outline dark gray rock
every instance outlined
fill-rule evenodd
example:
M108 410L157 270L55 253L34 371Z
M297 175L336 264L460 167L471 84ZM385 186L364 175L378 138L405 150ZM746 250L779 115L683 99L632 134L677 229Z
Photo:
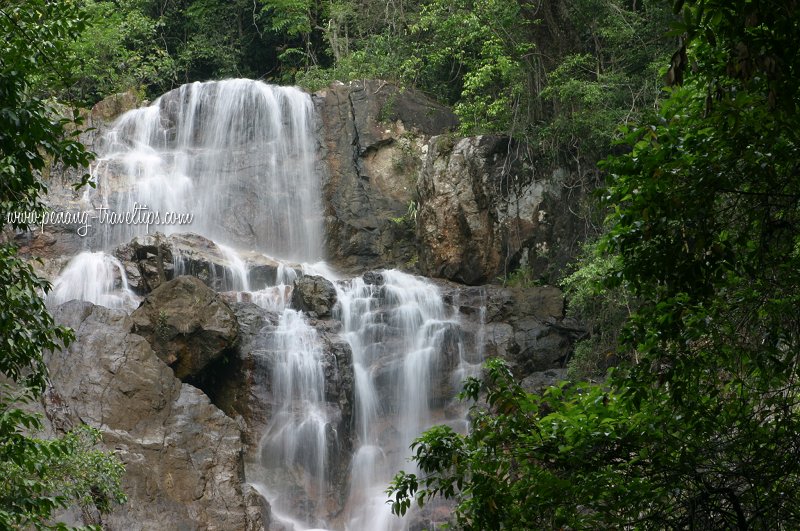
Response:
M146 338L159 357L174 369L175 376L183 380L199 377L208 364L219 358L236 343L239 331L234 313L221 297L195 277L183 276L161 284L147 296L138 309L131 314L133 331Z
M567 369L551 369L532 373L521 381L521 385L524 390L529 393L541 393L549 387L555 385L559 382L567 379Z
M174 259L171 242L169 238L160 233L155 233L142 238L135 238L128 243L120 245L111 252L123 265L130 289L141 295L151 292L162 283L173 279L175 275L174 266Z
M521 380L536 372L564 368L576 340L585 334L585 330L564 318L564 295L559 289L551 286L540 286L528 288L510 288L494 285L467 287L443 281L439 283L446 302L454 306L461 316L462 328L469 348L464 351L470 363L479 363L484 359L499 357L507 361L517 377Z
M392 84L382 81L366 81L347 84L337 83L313 96L320 119L324 178L323 187L328 255L339 267L356 271L378 267L409 267L415 262L417 253L414 241L414 218L408 214L410 203L415 200L415 181L425 155L427 138L453 128L458 122L451 111L413 90L402 91Z
M304 276L295 280L292 294L291 307L309 313L313 312L314 315L320 318L330 317L333 308L337 301L336 291L332 283L328 280L322 277L316 276Z
M383 275L379 272L375 271L368 271L362 275L363 281L364 279L365 284L379 286L384 284L384 279Z

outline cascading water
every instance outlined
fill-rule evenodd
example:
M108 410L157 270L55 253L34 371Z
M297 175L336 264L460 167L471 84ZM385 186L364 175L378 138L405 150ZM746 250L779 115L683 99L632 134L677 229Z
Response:
M83 300L107 307L130 310L138 306L138 299L129 288L123 266L116 258L101 252L81 252L73 258L53 283L52 288L47 300L48 304L54 306L75 299Z
M85 194L85 200L107 220L96 220L90 248L107 250L149 232L195 232L213 241L225 267L224 277L212 282L236 293L237 300L253 302L273 314L274 326L264 331L261 353L271 370L272 409L255 462L247 464L246 477L271 502L273 519L288 529L319 527L352 531L406 530L408 523L391 515L384 491L394 471L408 469L409 444L424 429L441 420L442 403L452 397L453 382L446 376L463 361L460 334L453 310L446 306L434 284L396 271L382 271L374 284L358 278L343 282L323 261L321 191L315 164L314 120L310 96L296 89L275 87L244 79L186 85L162 96L148 107L125 113L101 141L100 155L91 173L98 188ZM288 308L295 279L300 274L315 274L335 281L338 299L336 317L342 321L342 336L350 345L353 354L355 397L353 435L355 452L349 464L349 485L333 485L329 470L332 450L339 447L328 408L322 364L324 346L318 332L302 313ZM132 308L137 302L127 288L123 266L112 256L100 252L78 254L55 282L50 303L79 298L114 307ZM247 259L239 248L295 262L280 261L273 286L251 285ZM191 224L166 224L168 214L193 216ZM108 223L113 213L132 213L136 222ZM174 270L181 273L184 259L176 252Z
M346 529L353 531L406 529L407 523L393 516L386 502L385 490L394 473L401 468L409 469L407 461L409 444L425 429L433 425L434 391L447 394L436 377L442 376L437 372L454 355L447 346L458 345L460 338L457 321L448 312L436 286L415 277L390 269L381 273L383 283L378 285L367 284L359 277L338 290L340 318L343 324L343 334L352 347L356 385L356 425L358 444L351 466L351 488Z
M327 487L326 475L328 414L325 410L322 362L323 348L315 330L306 321L303 314L287 308L281 315L277 327L271 337L269 352L261 354L268 356L272 372L272 391L275 397L276 407L269 425L261 440L260 464L258 477L265 486L275 510L279 513L287 513L299 506L304 508L301 514L292 515L309 525L319 525L314 516L324 504ZM295 498L299 493L292 487L299 487L309 503L298 504Z
M140 212L139 223L107 225L101 235L101 248L108 248L155 230L167 233L187 230L228 245L256 248L273 256L300 261L315 261L321 258L322 231L319 180L315 171L315 150L313 111L310 96L296 88L272 86L250 80L237 79L214 82L187 84L162 96L150 106L128 112L118 120L101 145L100 154L91 173L98 189L86 195L95 207L108 208L108 212ZM192 224L169 223L167 217L173 215L193 215ZM158 223L147 226L145 213L158 214Z

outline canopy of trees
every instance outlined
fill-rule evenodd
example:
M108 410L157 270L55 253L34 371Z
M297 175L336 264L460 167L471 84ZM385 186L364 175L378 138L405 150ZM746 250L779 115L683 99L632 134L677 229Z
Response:
M234 76L257 78L279 83L296 83L314 90L335 81L380 77L424 91L455 108L461 119L464 133L505 132L526 140L542 154L569 161L592 161L609 148L616 125L653 108L660 86L659 67L665 63L673 41L663 34L672 11L661 0L560 0L556 2L509 0L221 0L82 0L90 19L80 39L71 47L72 83L67 96L89 104L115 92L139 87L153 97L174 86L191 81Z

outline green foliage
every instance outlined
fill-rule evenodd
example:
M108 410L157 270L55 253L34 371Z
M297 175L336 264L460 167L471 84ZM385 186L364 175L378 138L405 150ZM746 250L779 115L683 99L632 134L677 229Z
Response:
M155 329L156 336L162 341L166 341L169 337L170 327L168 323L168 316L164 310L160 310L158 315L156 324Z
M634 121L652 109L661 88L661 69L666 61L669 42L663 35L672 16L665 1L647 0L630 5L622 1L576 0L567 4L567 15L572 25L576 28L579 41L574 53L565 54L548 73L547 83L540 95L553 106L552 118L545 123L538 136L546 152L562 152L573 158L587 157L591 160L605 155L611 146L618 125Z
M69 90L69 97L82 103L91 104L109 95L131 89L153 86L161 88L170 86L176 75L176 62L158 42L159 23L149 17L131 0L116 2L92 0L85 0L84 5L88 20L87 26L78 39L71 44L68 59L73 65L70 75L73 80Z
M30 264L16 256L16 249L9 245L2 245L0 251L0 331L0 372L15 381L39 391L44 389L46 382L46 369L42 356L42 350L56 350L73 338L72 331L64 327L56 327L39 294L49 289L49 284L35 275Z
M554 162L593 160L608 151L616 124L634 120L651 107L659 90L657 65L662 64L667 50L662 30L670 12L663 2L652 0L639 2L575 0L537 5L517 0L400 0L393 2L338 0L317 3L306 0L183 0L169 3L156 0L84 0L91 22L79 42L73 46L69 71L75 77L71 96L87 104L118 91L144 86L152 97L180 82L235 76L263 78L316 90L336 81L380 78L420 89L453 106L460 118L462 133L504 132L530 142Z
M50 288L46 281L36 277L31 266L18 257L13 245L0 245L0 374L16 383L22 394L21 398L14 397L11 386L0 386L0 461L3 473L0 479L0 528L66 528L60 524L50 524L56 510L73 504L92 505L101 511L107 511L112 503L125 499L119 489L122 466L116 458L91 449L98 439L98 433L85 427L48 441L35 439L31 434L41 428L41 420L16 406L40 395L47 383L47 372L43 360L43 350L59 349L74 337L68 329L55 326L40 296ZM41 174L49 164L57 162L69 167L84 167L92 156L76 141L73 120L59 118L54 104L49 104L38 94L45 93L53 79L65 79L64 72L57 69L70 52L69 45L84 28L85 16L74 2L43 0L18 0L4 3L0 10L0 27L5 38L0 47L0 223L13 229L26 229L27 224L13 213L42 215L45 208L40 199L47 190ZM41 72L52 66L48 76Z
M2 386L0 397L0 460L3 464L3 474L0 478L0 529L19 529L31 527L38 529L64 529L50 520L57 510L69 508L75 504L88 513L94 508L102 512L110 511L112 504L125 502L125 496L119 488L120 479L125 469L116 457L94 448L100 440L100 432L83 425L56 439L36 439L29 434L42 429L41 417L16 407L32 401L33 395L29 393L9 400L12 390L7 386Z
M596 243L585 244L574 272L560 282L568 301L567 315L575 319L587 328L589 335L575 344L575 350L568 364L570 378L575 380L590 379L603 379L608 368L626 357L628 353L618 351L620 332L628 319L637 307L638 303L625 284L613 287L602 286L602 281L614 272L620 266L618 257L606 255L600 252Z
M412 225L416 222L418 205L416 201L410 200L408 205L406 214L400 217L390 218L393 223L401 225L406 224L410 224Z
M800 453L795 439L800 427L797 369L800 335L796 311L800 298L800 182L797 162L800 158L800 90L795 82L800 70L798 6L782 2L721 2L701 0L675 3L683 20L675 30L683 36L681 48L673 55L667 79L675 84L654 117L646 117L624 133L627 150L605 162L611 179L603 196L609 211L607 230L590 262L569 280L574 303L592 313L614 305L625 321L618 339L622 362L602 384L574 383L551 388L541 396L526 395L513 383L510 373L496 362L490 365L486 390L488 407L474 406L472 432L460 436L440 427L416 441L414 460L423 475L398 474L390 490L394 512L403 513L414 499L423 504L432 496L456 498L458 524L467 529L633 528L652 529L794 529L800 525ZM477 399L480 383L470 380L466 395ZM573 93L590 104L595 97L591 90Z
M322 20L326 18L328 5L306 0L258 0L262 7L261 19L268 30L280 43L277 57L280 71L279 80L283 82L293 82L296 75L304 69L317 67L321 60L325 62L328 52L323 45L323 29L320 25Z
M542 285L544 281L536 275L531 267L527 265L519 267L507 275L498 278L499 281L502 282L503 286L526 288Z
M183 77L187 81L211 75L215 77L233 77L240 74L241 54L241 41L238 35L230 30L241 23L241 13L238 8L241 2L220 2L216 0L196 0L187 4L182 14L186 36L178 46L175 53L179 70L183 72Z
M413 42L406 37L381 34L371 36L360 43L361 49L353 50L328 68L314 66L297 74L296 81L299 85L311 90L316 90L324 87L335 81L344 81L370 79L386 79L397 83L402 86L406 85L415 72L414 60L408 57L415 55L413 49Z
M310 34L311 30L311 23L310 12L312 3L308 0L262 0L263 5L262 9L267 16L269 21L271 30L293 37Z
M527 112L525 95L534 92L526 85L527 79L523 64L524 58L535 51L534 43L524 38L529 32L529 26L536 22L525 6L515 0L496 0L476 2L469 0L435 0L423 4L418 22L411 28L415 34L427 36L421 67L431 74L444 71L457 72L455 85L462 87L454 108L462 122L462 131L466 133L481 131L513 131L516 114ZM449 90L444 83L453 85L453 80L442 79L437 92L445 93Z
M435 496L458 499L455 515L457 527L468 530L503 529L591 529L636 523L635 507L658 492L638 466L615 469L613 459L621 447L634 453L634 463L649 457L640 447L643 443L655 443L664 437L662 427L644 422L641 415L628 416L626 411L617 407L618 396L598 386L552 387L540 396L525 393L515 381L508 367L498 360L488 361L485 387L476 379L467 380L462 398L476 401L471 409L472 426L468 434L460 436L444 425L428 431L413 443L414 459L422 475L400 472L388 490L394 514L404 514L413 502L422 505Z
M14 229L27 229L27 224L12 213L30 213L40 220L45 208L39 199L47 190L40 176L45 167L52 162L61 162L67 166L86 166L91 158L82 145L65 133L71 120L57 118L56 110L42 99L31 95L34 81L43 65L57 64L58 58L66 53L66 43L84 28L81 14L72 3L60 3L43 1L6 4L0 11L0 26L7 38L0 44L0 223L8 224ZM53 349L72 337L66 329L55 327L38 294L50 286L34 275L30 266L18 258L13 246L1 245L0 253L0 372L37 390L45 389L45 373L41 355L42 349Z
M665 62L671 42L664 35L671 12L664 2L653 0L637 2L582 0L540 4L511 0L428 0L417 2L399 2L399 8L391 14L387 8L384 18L373 16L389 6L369 1L357 5L368 16L359 18L353 1L337 0L317 16L327 22L324 33L329 47L316 55L332 55L333 63L327 67L315 65L297 72L296 81L307 88L318 89L337 79L344 81L378 77L418 88L452 105L461 120L461 133L506 133L529 142L553 163L590 164L609 151L617 125L638 119L644 112L650 112L658 95L660 75L657 67Z

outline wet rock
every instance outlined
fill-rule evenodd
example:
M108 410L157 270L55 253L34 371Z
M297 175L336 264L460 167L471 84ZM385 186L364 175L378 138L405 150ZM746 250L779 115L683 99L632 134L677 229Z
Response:
M174 369L175 376L183 380L199 377L208 364L219 358L236 343L239 331L235 316L230 307L213 291L196 278L183 276L162 284L146 297L140 306L131 316L133 331L146 338L159 357Z
M539 286L528 288L508 288L496 285L468 287L446 282L439 282L446 302L456 308L461 317L462 329L468 347L463 351L467 362L476 364L493 357L500 357L508 362L517 377L521 380L533 373L563 368L571 352L575 341L584 335L585 331L577 323L569 322L564 316L564 295L558 288L551 286Z
M271 417L274 404L270 372L265 362L263 354L269 347L268 333L277 325L279 314L267 311L251 303L236 302L231 304L239 326L239 334L236 346L226 363L207 373L201 386L215 404L231 417L242 417L246 427L243 432L243 439L247 452L252 453L256 451L259 440L267 421Z
M292 308L313 314L320 318L330 317L332 309L336 303L336 291L332 283L328 280L322 277L316 276L304 276L295 280L292 295L291 304Z
M131 289L141 295L148 293L164 282L183 275L196 277L215 291L227 291L242 287L241 282L234 272L234 266L215 242L202 236L190 233L179 233L168 235L154 233L146 236L134 238L128 243L116 247L111 253L123 263ZM247 271L247 281L253 291L277 283L279 268L284 267L277 261L263 254L250 251L239 251L241 258ZM290 266L297 276L301 269L299 265Z
M262 531L266 529L271 529L271 508L268 502L249 484L245 484L243 488L247 507L247 527L245 531Z
M142 295L150 292L166 281L173 279L175 275L174 266L174 260L171 243L167 237L160 233L157 233L140 238L135 238L128 243L121 245L114 249L112 253L123 265L128 281L129 287L138 294Z
M104 448L116 453L125 464L123 487L129 500L102 518L102 527L110 530L153 529L257 529L247 515L256 512L251 498L245 499L242 488L241 436L238 424L214 406L202 392L188 384L182 384L156 355L145 338L131 332L132 318L123 312L73 300L54 310L55 321L76 330L76 339L67 350L47 354L47 361L52 387L48 396L57 396L61 407L46 406L54 426L84 422L102 431Z
M378 286L383 285L385 281L383 276L380 272L374 271L368 271L362 275L363 281L364 279L365 284Z
M214 241L195 234L172 234L168 240L177 262L179 273L195 276L216 291L226 291L234 288L234 280L233 265ZM300 265L281 266L281 263L261 253L241 250L238 253L248 272L248 280L251 290L256 290L276 284L280 267L288 267L295 270L295 275L299 275L301 270Z

